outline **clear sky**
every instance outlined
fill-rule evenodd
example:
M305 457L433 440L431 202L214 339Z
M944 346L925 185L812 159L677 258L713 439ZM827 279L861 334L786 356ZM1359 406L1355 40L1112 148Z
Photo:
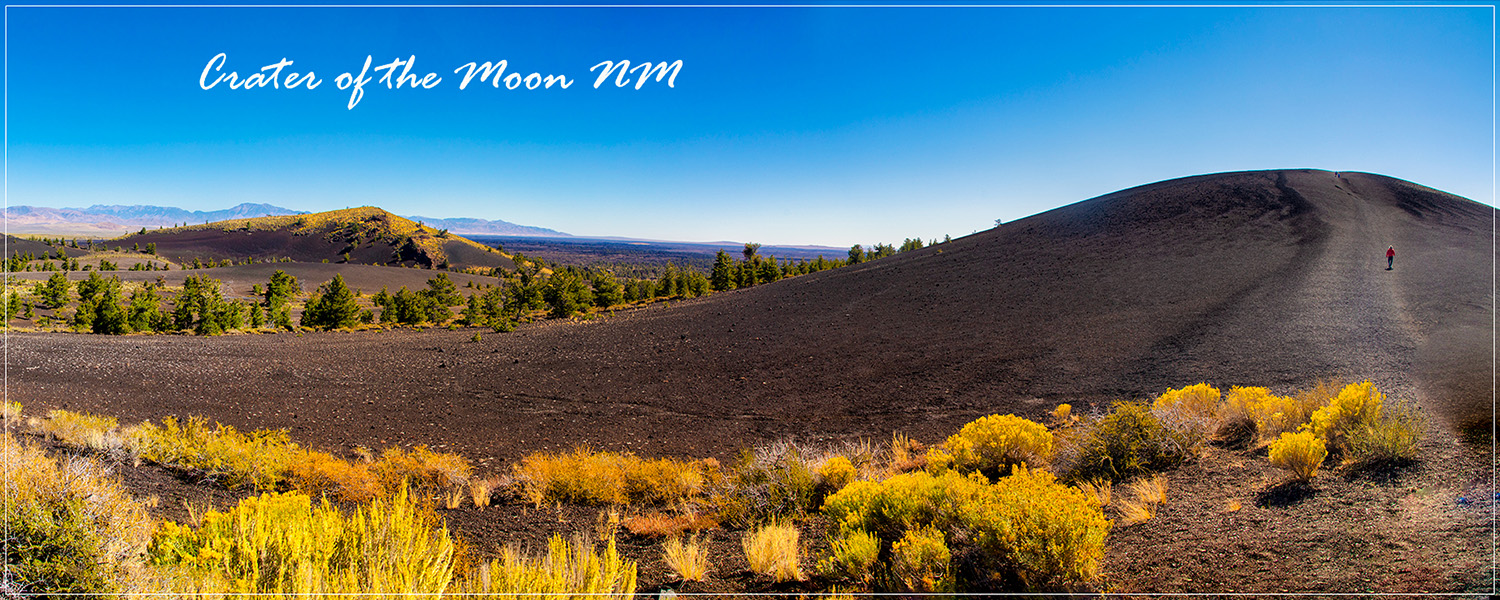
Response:
M253 201L312 211L373 204L400 214L500 219L585 235L845 246L965 234L1079 200L1153 181L1219 171L1305 167L1383 173L1493 204L1494 13L1490 7L1028 8L11 8L7 9L8 205L73 207L101 204L154 204L206 211ZM316 90L201 88L199 79L211 57L223 52L230 70L246 76L285 58L323 81ZM353 110L335 77L360 68L369 54L375 66L415 55L413 73L441 75L437 88L390 90L373 80ZM459 91L460 64L504 59L514 73L563 74L575 82L567 89L501 90L475 83ZM590 66L616 59L684 62L673 88L653 81L640 88L594 87Z

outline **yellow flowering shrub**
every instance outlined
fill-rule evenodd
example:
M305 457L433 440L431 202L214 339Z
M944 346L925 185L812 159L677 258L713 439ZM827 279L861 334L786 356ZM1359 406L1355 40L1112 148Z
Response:
M579 448L570 453L533 453L513 467L524 496L533 503L556 502L587 504L665 503L697 496L705 485L705 476L702 463L668 459L644 459L629 453L595 452L585 448Z
M1314 477L1328 453L1324 440L1308 431L1294 433L1290 432L1284 433L1268 447L1270 463L1274 466L1292 471L1299 480L1306 481Z
M181 568L193 581L194 591L212 593L263 593L309 595L359 592L372 595L439 594L445 591L452 577L454 543L438 517L403 489L393 496L377 499L346 514L324 500L316 506L304 493L268 494L245 499L227 512L209 511L197 529L168 522L159 527L147 551L153 565Z
M903 540L912 528L931 527L944 532L966 531L966 537L945 539L951 548L956 543L979 549L990 569L1009 572L1028 589L1052 589L1097 579L1110 525L1096 501L1079 490L1061 484L1047 471L1019 467L993 485L977 474L966 476L950 471L935 476L924 472L897 475L882 481L858 481L827 499L823 511L838 524L841 531L867 531L879 537L884 545Z
M921 593L944 593L953 591L954 584L951 563L951 553L945 542L943 533L927 525L910 530L891 546L892 583L900 585L906 591Z
M284 466L299 449L282 430L261 430L244 435L231 426L217 423L210 426L206 418L194 416L183 422L169 416L158 426L147 421L132 430L133 442L142 457L158 463L201 472L204 477L230 488L252 485L260 490L273 490L283 480Z
M929 470L938 473L950 468L962 472L997 470L1003 473L1009 467L1022 464L1045 467L1053 456L1053 435L1045 426L1014 415L990 415L966 424L958 433L948 438L941 448L930 449L928 455Z
M1204 382L1179 389L1170 389L1153 401L1151 409L1163 426L1174 434L1173 438L1180 446L1183 453L1197 452L1205 441L1213 434L1220 424L1219 415L1221 411L1221 392Z
M1338 442L1345 438L1358 428L1378 421L1382 413L1384 396L1377 390L1372 382L1366 381L1358 384L1351 384L1343 388L1331 402L1313 413L1310 422L1305 425L1304 429L1323 439Z
M819 467L818 472L825 486L832 492L839 490L856 480L858 473L852 462L846 457L837 455L828 459Z

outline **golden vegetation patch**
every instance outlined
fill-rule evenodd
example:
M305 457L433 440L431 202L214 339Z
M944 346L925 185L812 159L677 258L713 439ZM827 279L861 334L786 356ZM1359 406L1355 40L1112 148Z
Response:
M524 497L538 505L548 502L583 504L660 504L694 497L702 492L705 484L705 465L700 461L685 461L674 459L645 459L628 453L594 452L584 447L568 453L533 453L514 466L514 475Z
M772 523L752 530L742 538L742 547L752 572L771 577L777 582L792 581L800 581L804 579L800 562L800 531L792 524Z
M608 540L602 553L597 551L592 544L576 539L571 544L557 534L550 539L546 556L527 556L513 546L504 547L499 558L480 564L472 575L458 581L452 591L457 593L537 597L571 597L628 600L634 597L637 578L637 564L620 556L613 538Z
M211 511L201 517L202 525L195 528L166 523L155 533L148 552L153 565L179 568L189 576L191 593L261 593L298 595L356 593L379 595L440 594L447 589L453 574L454 543L438 517L403 489L392 497L376 499L348 514L324 501L315 505L306 494L295 492L247 498L226 512Z
M153 525L143 506L135 502L100 463L80 456L52 459L42 450L6 435L0 437L6 459L0 462L0 471L6 484L3 520L8 534L6 560L8 579L15 582L21 595L67 593L102 596L122 593L155 591L157 582L138 559L150 538Z

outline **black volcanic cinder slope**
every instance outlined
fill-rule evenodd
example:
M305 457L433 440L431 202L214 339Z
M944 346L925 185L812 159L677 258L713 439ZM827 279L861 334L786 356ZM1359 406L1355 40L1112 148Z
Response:
M1317 170L1218 174L1157 183L1070 205L948 243L870 263L623 314L587 324L547 323L467 344L467 332L141 338L13 334L11 389L30 404L82 406L132 419L199 411L244 427L293 427L297 436L325 444L434 443L501 460L532 450L583 444L656 453L726 453L759 440L784 437L881 436L896 428L934 440L980 414L1011 411L1036 416L1062 402L1096 406L1205 380L1221 385L1303 386L1323 377L1370 378L1396 396L1467 414L1489 405L1490 207L1388 177ZM1398 247L1397 269L1385 272L1383 252L1390 243ZM82 357L98 368L76 369Z

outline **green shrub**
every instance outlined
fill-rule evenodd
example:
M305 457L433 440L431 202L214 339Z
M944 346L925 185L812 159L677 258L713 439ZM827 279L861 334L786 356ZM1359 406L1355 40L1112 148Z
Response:
M3 520L8 536L5 546L6 588L21 595L64 593L102 596L119 593L152 591L152 578L138 558L149 540L152 524L144 506L137 504L100 464L80 456L52 459L43 450L20 443L8 435L0 437L6 459L0 465L6 486Z
M202 517L202 525L195 529L165 522L154 535L148 554L153 564L179 568L190 576L194 590L203 593L246 593L307 595L351 593L378 595L438 594L444 592L452 578L454 545L440 519L403 489L390 498L379 498L347 515L325 501L315 506L304 493L269 494L248 498L226 512L211 511Z
M1084 493L1058 483L1049 472L1016 467L1011 474L992 485L979 475L962 476L950 470L936 477L924 472L897 475L880 482L858 481L828 498L823 510L845 534L859 530L874 533L887 548L904 538L912 528L929 527L947 533L947 547L975 552L981 573L993 573L1013 586L1028 589L1053 589L1091 581L1098 575L1110 522L1104 517L1098 504ZM984 586L984 581L958 579L958 588Z
M1274 466L1292 471L1299 480L1306 481L1315 476L1318 469L1328 454L1324 441L1309 431L1294 433L1284 433L1268 447L1269 462Z
M990 415L967 424L956 434L949 437L943 447L928 450L928 468L937 472L949 467L962 472L981 471L994 476L1002 475L1015 465L1027 464L1041 468L1049 464L1053 453L1053 435L1043 425L1012 415Z
M1425 423L1418 409L1413 405L1402 403L1393 408L1388 406L1379 419L1349 432L1346 442L1348 449L1346 460L1358 467L1363 467L1394 464L1413 460L1417 457L1418 449Z
M1111 412L1096 420L1086 420L1070 431L1068 458L1059 468L1070 481L1082 481L1102 477L1117 481L1159 470L1176 464L1187 458L1186 449L1161 423L1149 406L1136 402L1119 402L1114 405Z
M750 450L743 451L736 462L725 475L720 485L714 487L712 501L719 512L720 520L729 525L745 528L782 519L795 519L815 510L820 500L820 477L811 464L812 458L807 450L789 442L783 442Z
M829 555L819 562L818 570L826 576L834 578L845 578L868 583L874 575L872 570L879 558L881 547L880 539L867 531L856 529L852 529L842 532L830 540Z

